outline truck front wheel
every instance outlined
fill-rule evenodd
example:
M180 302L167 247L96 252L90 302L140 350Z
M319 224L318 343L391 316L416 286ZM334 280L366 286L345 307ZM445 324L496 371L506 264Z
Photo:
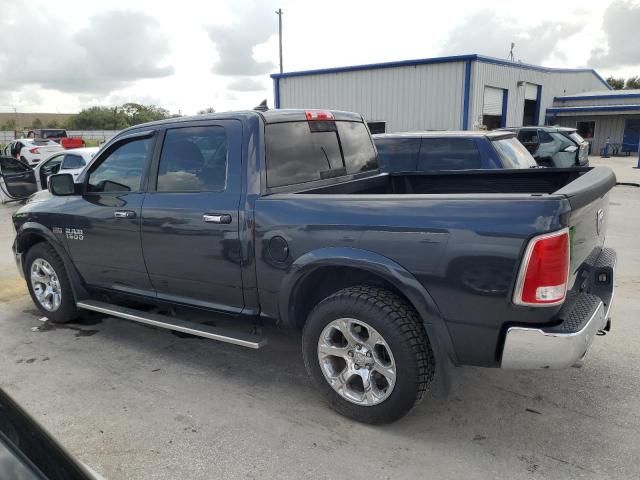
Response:
M325 395L333 408L343 415L361 422L376 424L392 422L404 416L425 394L433 377L435 368L434 355L424 328L414 309L402 298L388 290L367 286L357 286L343 289L322 300L310 314L303 331L303 355L306 369L317 386Z
M77 318L77 312L71 286L63 263L53 247L45 242L34 245L27 253L25 263L25 275L29 291L33 301L43 315L54 323L65 323Z

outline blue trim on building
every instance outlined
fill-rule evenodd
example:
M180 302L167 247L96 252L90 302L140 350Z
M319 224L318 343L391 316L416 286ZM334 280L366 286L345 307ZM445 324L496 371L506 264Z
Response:
M299 71L271 74L271 78L282 78L302 76L322 74L338 73L367 70L391 68L432 64L456 62L460 62L475 59L476 55L460 55L458 56L452 56L432 58L397 61L349 66Z
M534 116L534 120L536 125L540 125L540 117L542 98L542 85L537 85L537 95L536 108Z
M640 93L632 94L624 94L620 94L602 95L587 95L579 96L581 95L571 96L560 96L554 97L554 101L560 101L562 102L578 100L595 100L610 99L633 98L640 98Z
M596 106L587 106L565 107L551 107L547 109L547 114L553 114L557 115L566 112L586 112L613 111L640 111L640 103L635 105L616 105L612 106L608 105Z
M279 109L280 107L280 95L279 82L279 78L277 78L273 77L274 98L274 108Z
M507 126L508 103L508 89L503 89L502 107L501 120L501 127L504 128Z
M282 78L302 76L368 70L433 64L468 61L478 61L484 63L507 66L550 73L556 72L565 73L572 73L589 72L595 75L603 84L607 88L611 90L612 88L594 69L575 69L544 67L523 63L512 62L497 58L474 54L469 55L461 55L387 62L330 68L288 72L271 74L271 78Z
M464 89L463 100L462 130L467 130L469 126L469 119L470 97L471 75L471 60L467 59L465 63Z

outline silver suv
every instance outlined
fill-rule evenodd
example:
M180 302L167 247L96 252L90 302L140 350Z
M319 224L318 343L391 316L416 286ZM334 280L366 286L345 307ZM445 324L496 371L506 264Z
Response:
M527 148L539 165L547 167L565 168L577 166L588 166L589 143L580 136L574 128L542 126L531 126L505 129L516 133L519 141Z

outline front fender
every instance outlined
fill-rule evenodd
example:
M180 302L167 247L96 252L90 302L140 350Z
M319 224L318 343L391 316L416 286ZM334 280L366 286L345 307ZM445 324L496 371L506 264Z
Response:
M33 244L28 238L34 235L49 243L55 250L58 255L62 260L70 281L74 297L76 301L87 298L88 294L83 280L74 265L66 249L60 240L50 229L43 225L36 222L28 221L20 226L17 231L14 246L16 253L26 254L29 246Z
M281 319L286 325L293 326L295 322L292 311L296 289L308 275L320 268L333 266L338 267L348 267L364 271L382 278L404 294L415 309L422 320L433 347L437 354L445 354L454 364L458 363L455 357L455 353L449 333L444 321L432 297L425 288L412 274L399 264L384 256L367 250L345 247L328 247L309 252L295 260L281 285L278 301Z

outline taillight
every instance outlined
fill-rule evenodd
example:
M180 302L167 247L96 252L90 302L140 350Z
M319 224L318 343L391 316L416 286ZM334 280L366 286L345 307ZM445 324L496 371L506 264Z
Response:
M519 305L536 306L543 306L558 305L565 300L568 282L570 263L570 241L569 232L566 228L553 233L541 235L532 239L528 244L518 276L514 298L514 303Z
M29 152L33 154L37 154L39 153L39 149L36 147L29 149Z
M324 120L334 120L334 116L332 112L323 110L305 110L305 116L308 121L319 120L319 121Z

